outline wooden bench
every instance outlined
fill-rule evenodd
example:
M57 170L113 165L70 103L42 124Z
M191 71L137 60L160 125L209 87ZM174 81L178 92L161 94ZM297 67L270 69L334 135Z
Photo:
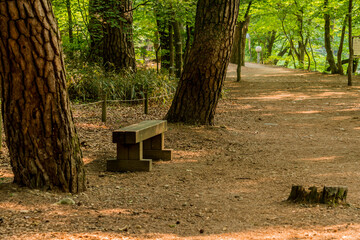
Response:
M116 160L107 160L107 171L125 172L128 171L151 171L152 165L152 160L172 160L172 150L164 149L164 132L167 131L167 120L151 120L149 121L145 121L122 128L113 132L113 143L117 143L117 156Z

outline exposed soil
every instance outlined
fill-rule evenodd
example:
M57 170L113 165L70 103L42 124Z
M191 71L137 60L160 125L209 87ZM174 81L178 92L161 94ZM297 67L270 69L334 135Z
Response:
M173 162L155 162L152 172L128 173L111 173L105 171L106 159L115 157L115 145L111 141L111 133L115 129L147 119L161 119L169 106L153 103L149 114L144 116L142 106L113 105L108 108L108 124L100 122L101 111L99 105L74 106L74 115L79 134L84 145L83 151L88 181L88 191L77 195L69 195L53 192L42 192L19 187L11 183L12 175L6 148L0 160L0 224L0 239L360 239L360 77L355 78L353 87L347 87L347 77L251 64L243 68L242 83L235 82L235 65L229 66L225 97L219 103L214 127L194 126L171 124L165 138L165 147L173 149ZM338 206L295 204L286 202L293 184L308 186L347 186L349 190L348 199L349 206ZM68 196L75 201L76 205L55 205L59 200Z

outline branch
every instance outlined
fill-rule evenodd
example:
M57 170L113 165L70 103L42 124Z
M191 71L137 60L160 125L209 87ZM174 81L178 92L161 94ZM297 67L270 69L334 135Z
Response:
M146 5L151 1L149 0L145 2L137 5L137 6L131 9L124 12L125 13L131 12L137 9L138 7Z

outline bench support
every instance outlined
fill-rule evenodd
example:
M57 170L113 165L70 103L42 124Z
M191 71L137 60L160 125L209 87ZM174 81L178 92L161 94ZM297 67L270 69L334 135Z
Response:
M134 137L130 138L131 141L126 139L121 136L122 132L113 132L113 141L117 143L117 158L114 160L107 160L107 171L121 172L132 171L151 171L152 165L152 160L172 160L172 150L164 149L164 135L163 131L166 131L166 127L165 129L161 131L162 133L157 132L157 135L147 138L143 138L139 137L139 142L133 141ZM122 131L127 135L128 131ZM133 126L136 126L134 125L127 127L129 128ZM161 123L164 121L160 121ZM132 143L128 143L132 141Z

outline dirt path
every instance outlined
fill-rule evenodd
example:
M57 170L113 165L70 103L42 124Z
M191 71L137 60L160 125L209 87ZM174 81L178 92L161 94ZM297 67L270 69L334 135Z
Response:
M214 127L197 127L170 123L166 138L166 146L174 149L174 160L170 162L158 162L151 173L105 173L105 159L115 157L115 147L110 141L112 130L141 120L161 118L166 112L168 106L152 105L149 115L142 115L142 106L110 106L107 126L99 122L100 108L95 106L84 107L76 106L74 111L77 127L84 145L83 149L88 178L88 189L86 193L70 196L77 204L72 206L60 206L52 204L67 195L50 192L46 193L17 187L11 183L11 173L6 154L0 161L0 173L4 178L0 191L0 235L1 239L360 239L360 152L360 98L359 77L355 79L355 87L347 88L347 77L307 72L253 64L243 68L243 78L241 83L235 82L235 65L230 66L225 88L225 97L219 104ZM292 184L313 185L345 185L349 187L348 201L351 207L338 207L295 205L284 202L289 195Z

